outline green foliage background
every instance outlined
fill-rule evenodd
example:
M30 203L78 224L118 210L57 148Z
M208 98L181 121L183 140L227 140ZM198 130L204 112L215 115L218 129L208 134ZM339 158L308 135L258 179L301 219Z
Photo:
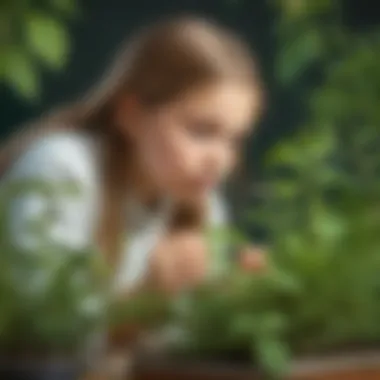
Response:
M185 346L199 354L212 355L236 350L248 352L269 375L282 376L290 365L292 356L308 352L324 351L350 345L366 345L380 342L380 280L380 130L380 65L380 37L378 28L354 33L343 24L340 3L330 0L273 0L269 2L276 11L276 33L279 47L276 61L277 83L288 93L310 74L320 79L318 85L305 91L301 105L306 116L298 132L286 141L282 141L268 153L265 172L264 195L249 216L249 223L262 226L269 234L270 265L267 272L257 275L233 271L222 285L213 283L187 295L184 305L171 321L177 323L188 333ZM65 22L75 16L77 7L69 0L47 0L43 2L6 0L1 3L1 26L4 38L1 45L1 79L23 96L32 99L40 92L39 74L43 66L53 69L62 68L68 55L69 43ZM136 315L129 309L124 312ZM17 24L17 32L12 31Z
M219 284L209 284L187 296L187 307L178 313L177 322L185 331L184 347L199 356L213 357L246 353L271 377L282 378L290 368L292 357L312 353L324 353L334 350L368 347L380 344L380 212L380 114L378 106L380 99L380 41L377 29L355 34L347 30L341 21L341 11L338 1L275 1L278 12L277 31L280 47L277 64L278 79L286 92L312 70L321 78L320 84L309 92L303 103L306 108L305 124L290 139L281 142L270 151L267 157L265 191L263 197L250 215L250 222L263 226L269 233L269 269L262 274L249 274L235 270Z
M41 71L45 68L55 71L63 69L69 56L70 48L70 39L66 23L78 15L78 8L75 0L45 0L41 1L31 0L2 0L0 4L0 81L11 87L20 95L28 100L38 99L41 94Z
M102 256L91 246L76 249L57 242L51 237L49 226L55 223L57 199L64 197L75 199L81 196L81 190L76 184L69 181L54 183L27 180L19 181L10 180L0 186L0 353L4 355L14 354L23 355L75 355L81 352L91 335L104 325L107 316L108 294L108 270ZM43 197L47 203L43 213L20 226L19 232L22 236L15 237L11 230L9 215L14 203L26 196ZM24 238L31 239L30 246L26 247L22 243Z

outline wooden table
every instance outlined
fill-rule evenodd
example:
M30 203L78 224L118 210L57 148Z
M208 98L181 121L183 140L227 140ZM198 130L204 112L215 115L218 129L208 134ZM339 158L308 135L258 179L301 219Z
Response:
M380 351L375 351L349 355L337 355L320 358L314 358L295 361L291 373L287 378L289 380L380 380ZM208 363L181 363L174 361L166 361L162 358L157 359L156 361L148 358L141 358L141 365L138 365L133 376L133 380L247 380L263 380L263 377L253 369L243 365L229 365L225 363L214 364Z
M261 376L249 367L222 364L220 365L185 363L177 363L159 358L146 357L140 359L142 364L137 366L135 371L132 370L131 354L121 352L108 357L102 366L103 370L95 371L86 375L82 380L189 380L264 380ZM288 380L380 380L380 351L374 351L357 354L328 356L323 358L314 358L295 361L294 365Z
M110 354L106 357L102 363L97 363L97 368L91 371L84 375L82 380L128 380L130 375L131 369L131 356L130 352L126 351L121 351L116 353Z

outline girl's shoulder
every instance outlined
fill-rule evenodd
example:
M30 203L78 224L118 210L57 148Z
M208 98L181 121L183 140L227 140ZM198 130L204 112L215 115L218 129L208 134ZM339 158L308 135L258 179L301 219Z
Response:
M64 177L74 177L88 182L94 180L96 173L96 169L97 151L95 142L87 135L69 131L61 131L44 135L33 141L30 145L19 157L12 166L9 173L9 177L31 177L40 176L54 179Z
M92 241L98 211L97 184L95 174L95 153L90 139L75 133L63 132L56 132L36 138L18 158L13 164L0 185L25 184L25 191L18 190L10 200L8 219L11 239L19 246L25 249L34 251L39 250L40 241L34 230L29 230L30 223L41 220L45 217L51 206L54 211L54 215L46 229L46 236L63 247L81 249ZM45 190L39 191L40 183L51 189L49 195ZM79 189L79 192L67 190L68 186L75 185L74 189ZM39 183L35 188L34 183Z

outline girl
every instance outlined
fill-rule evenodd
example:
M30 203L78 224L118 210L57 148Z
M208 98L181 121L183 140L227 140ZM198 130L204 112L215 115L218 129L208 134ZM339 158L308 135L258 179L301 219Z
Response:
M48 227L51 238L67 246L80 247L94 241L99 246L115 269L115 292L135 290L142 286L155 286L166 290L177 291L201 281L212 266L208 261L202 233L204 226L224 224L226 218L222 203L214 191L232 170L236 162L242 140L246 137L252 124L258 117L261 104L261 86L254 62L246 46L229 31L203 20L188 18L178 18L160 22L138 33L125 47L117 57L115 63L98 87L81 101L51 115L8 143L2 153L0 162L5 173L4 181L24 179L36 179L58 184L66 179L75 182L81 188L81 197L74 199L67 195L57 193L55 199L56 221ZM42 196L32 193L15 201L11 206L10 223L16 241L29 249L37 249L33 237L24 230L25 222L36 218L44 212L46 201Z

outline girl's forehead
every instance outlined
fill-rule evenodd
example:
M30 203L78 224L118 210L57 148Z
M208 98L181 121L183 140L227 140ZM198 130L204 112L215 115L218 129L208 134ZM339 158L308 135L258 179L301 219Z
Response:
M254 116L255 95L251 88L240 83L228 82L205 86L194 90L184 95L177 101L175 106L180 110L186 111L191 115L208 118L216 123L235 125L245 125L250 124Z

